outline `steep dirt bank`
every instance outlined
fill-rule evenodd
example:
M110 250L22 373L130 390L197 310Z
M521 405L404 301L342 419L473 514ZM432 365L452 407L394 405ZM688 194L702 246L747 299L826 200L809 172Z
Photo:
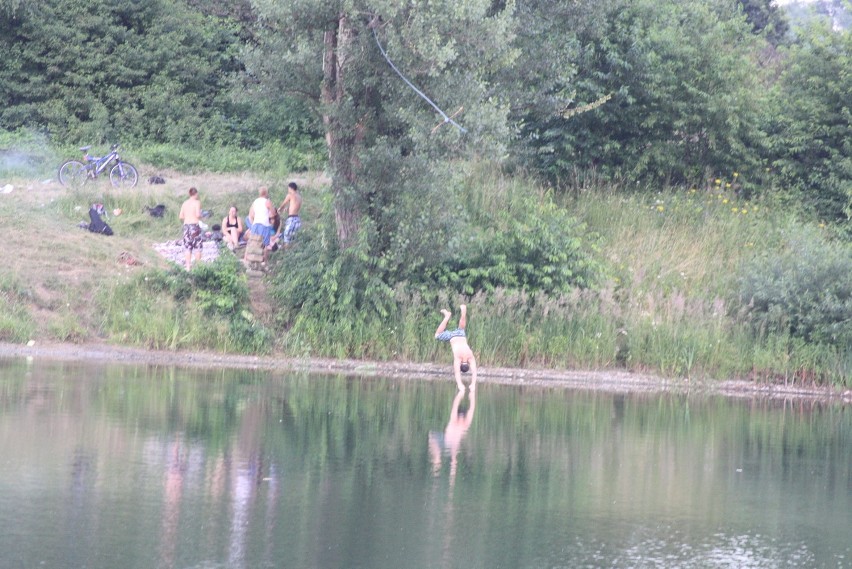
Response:
M25 357L105 363L162 365L205 368L254 369L282 371L304 371L320 374L341 374L355 376L377 376L411 380L452 381L449 365L347 360L285 358L280 356L258 356L236 355L202 352L180 352L158 351L101 344L87 344L37 343L30 345L0 343L0 357ZM536 370L480 367L479 386L487 389L488 384L593 390L618 393L639 393L671 392L700 395L721 395L742 398L803 399L852 404L852 390L838 391L824 387L814 388L794 386L759 384L743 381L700 382L669 379L620 371Z

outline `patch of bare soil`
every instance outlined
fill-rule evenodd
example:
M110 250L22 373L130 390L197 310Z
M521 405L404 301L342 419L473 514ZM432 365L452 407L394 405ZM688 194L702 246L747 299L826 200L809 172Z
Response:
M107 363L164 365L216 369L256 369L274 371L305 371L318 374L341 374L351 376L373 376L410 380L453 381L449 365L346 360L286 358L281 356L259 356L237 355L203 352L180 352L158 351L101 344L82 345L55 343L37 343L25 346L0 342L0 357L27 357L66 361L80 360ZM717 395L753 399L806 400L852 404L852 390L841 391L828 387L807 387L773 384L761 384L744 381L710 381L702 382L669 379L617 370L587 371L563 370L538 370L480 367L478 386L493 384L520 386L535 388L554 388L586 390L616 393L659 393L670 392L691 395Z
M274 307L267 290L265 279L261 277L251 277L247 279L250 298L251 310L252 314L265 326L269 327L273 323Z

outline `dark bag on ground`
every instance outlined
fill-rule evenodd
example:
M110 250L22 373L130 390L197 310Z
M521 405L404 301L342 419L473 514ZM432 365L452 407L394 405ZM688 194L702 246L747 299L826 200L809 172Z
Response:
M96 207L93 206L89 211L89 215L91 220L88 227L89 231L110 236L113 235L113 231L110 226L103 221Z
M162 218L165 212L166 206L163 204L159 204L152 207L148 206L145 207L145 209L152 217Z

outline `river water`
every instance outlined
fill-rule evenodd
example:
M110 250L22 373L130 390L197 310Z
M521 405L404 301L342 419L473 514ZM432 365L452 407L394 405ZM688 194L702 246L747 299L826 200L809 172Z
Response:
M663 394L621 394L481 384L475 397L457 395L452 379L443 382L146 366L96 365L4 358L0 362L0 569L35 568L337 568L852 567L852 410L839 404Z

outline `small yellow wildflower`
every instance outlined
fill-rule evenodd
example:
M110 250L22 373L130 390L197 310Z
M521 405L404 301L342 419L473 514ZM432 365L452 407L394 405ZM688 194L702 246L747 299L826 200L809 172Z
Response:
M746 213L747 215L748 211L746 208L742 208L744 209L741 209L741 213L745 215Z
M719 178L715 179L715 184L717 185L721 185L721 179L717 179Z
M724 204L726 204L730 201L726 198L722 200L723 205Z
M656 209L661 212L665 210L665 207L662 205L658 205Z
M733 207L732 209L731 207L731 211L735 213L739 212L737 207Z
M730 188L731 187L731 183L726 183L725 186L726 188Z
M739 176L738 172L734 172L733 175L734 178L737 178Z

